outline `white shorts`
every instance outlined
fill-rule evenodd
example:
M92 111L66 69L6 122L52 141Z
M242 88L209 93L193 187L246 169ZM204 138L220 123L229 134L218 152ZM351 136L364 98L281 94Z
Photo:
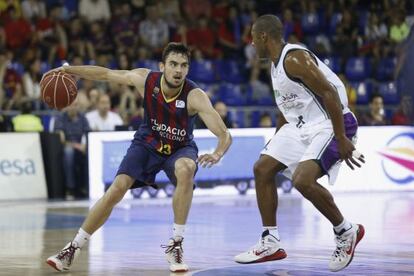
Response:
M340 165L340 159L336 141L334 135L332 124L330 119L309 127L303 126L301 129L292 124L284 124L276 133L264 148L261 153L272 157L282 163L287 167L283 172L285 176L291 179L299 163L308 160L316 160L321 167L324 174L328 174L330 184L334 183L338 174ZM344 115L345 128L347 137L351 139L355 144L356 140L357 123L355 118L351 112Z

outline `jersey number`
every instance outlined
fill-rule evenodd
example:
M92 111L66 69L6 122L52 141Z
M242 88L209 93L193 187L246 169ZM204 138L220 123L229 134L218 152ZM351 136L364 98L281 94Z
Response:
M158 149L159 152L166 155L170 155L171 153L171 145L169 144L165 144L161 143L160 147Z

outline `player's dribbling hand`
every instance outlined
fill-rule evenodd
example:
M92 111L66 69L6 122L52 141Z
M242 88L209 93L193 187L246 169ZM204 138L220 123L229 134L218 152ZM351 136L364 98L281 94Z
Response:
M355 148L353 144L348 138L344 136L343 138L337 139L340 156L341 159L345 161L348 166L353 170L354 170L354 166L353 165L357 166L359 168L361 167L361 163L365 163L364 155L358 152Z
M206 167L209 168L213 165L219 162L222 156L216 153L211 153L213 154L204 154L198 157L197 162L198 164L204 168Z
M69 64L65 62L62 66L54 68L44 73L41 79L42 79L48 75L55 72L56 73L61 72L65 72L64 67L64 66L68 66Z

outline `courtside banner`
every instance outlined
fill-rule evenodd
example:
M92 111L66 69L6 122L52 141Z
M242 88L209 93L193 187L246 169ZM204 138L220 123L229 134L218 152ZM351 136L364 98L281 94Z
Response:
M329 185L326 176L319 181L327 188L333 191L414 191L414 127L382 126L380 127L359 127L358 132L357 150L365 156L366 163L361 167L351 171L344 162L340 169L338 177L334 185ZM229 151L218 165L209 169L199 168L195 181L219 181L237 179L253 179L253 166L266 142L273 137L274 128L263 129L258 128L254 129L230 129L233 139L233 143ZM89 134L89 162L90 198L99 198L104 193L103 186L112 182L118 167L133 137L134 132L95 132ZM194 130L195 140L199 147L199 154L213 152L217 142L216 138L207 130ZM161 182L168 181L164 173L160 173L156 180Z
M45 176L41 150L40 137L39 133L2 133L0 136L0 200L31 199L47 198L47 192Z
M219 163L210 168L205 168L199 167L195 179L196 183L209 182L215 181L220 182L242 180L248 180L253 178L253 166L258 158L263 147L266 141L274 132L274 130L242 129L232 129L231 132L233 139L233 143L229 150ZM105 185L111 184L116 174L118 168L133 138L134 132L94 132L89 134L89 192L91 198L98 198L103 195ZM207 130L196 130L194 133L194 138L199 150L199 155L214 152L217 145L217 138ZM156 183L165 183L170 181L162 170L157 176ZM125 198L129 198L130 194L128 192ZM197 193L198 189L194 192Z
M394 126L382 126L378 127L359 127L358 132L357 150L365 156L366 163L360 168L352 170L343 162L336 183L332 186L327 185L327 189L338 191L414 191L414 127Z

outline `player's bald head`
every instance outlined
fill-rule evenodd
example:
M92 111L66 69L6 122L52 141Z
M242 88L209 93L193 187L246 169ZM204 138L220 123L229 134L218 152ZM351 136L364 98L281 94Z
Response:
M272 39L277 39L277 40L282 38L283 28L282 22L280 20L277 16L271 14L267 14L259 17L258 17L253 26L255 32L258 33L266 33Z

